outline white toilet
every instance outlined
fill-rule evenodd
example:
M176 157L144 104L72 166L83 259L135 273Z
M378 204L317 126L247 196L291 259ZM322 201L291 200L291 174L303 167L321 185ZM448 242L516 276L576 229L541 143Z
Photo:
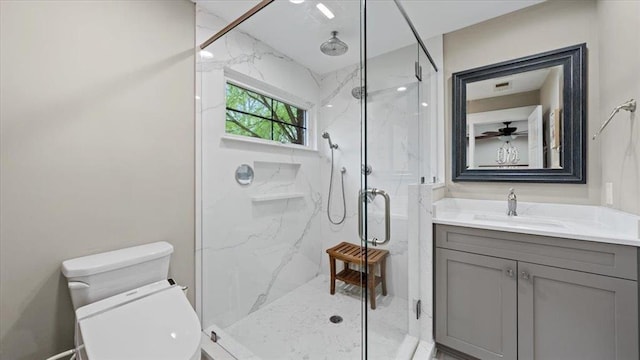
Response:
M152 360L197 360L201 358L200 351L201 327L197 316L180 287L167 278L170 258L173 248L167 241L148 244L64 261L61 269L67 279L77 320L76 333L76 348L80 349L77 359L86 360Z

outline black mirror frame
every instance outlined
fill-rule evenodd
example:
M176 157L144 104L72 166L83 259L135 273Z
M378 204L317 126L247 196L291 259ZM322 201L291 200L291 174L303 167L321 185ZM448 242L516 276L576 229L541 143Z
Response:
M586 184L586 148L587 140L586 117L586 43L576 45L512 60L463 71L452 74L453 105L452 118L452 181L514 182ZM549 67L563 65L563 87L562 136L563 152L560 169L467 169L466 148L467 144L466 133L466 88L468 83Z

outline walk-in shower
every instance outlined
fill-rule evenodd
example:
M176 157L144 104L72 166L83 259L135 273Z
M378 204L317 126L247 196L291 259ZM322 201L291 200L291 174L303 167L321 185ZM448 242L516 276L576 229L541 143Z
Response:
M421 107L419 103L437 104L432 89L435 71L426 55L426 46L418 39L395 1L323 1L336 18L330 21L312 2L262 1L248 16L230 24L225 19L236 17L243 2L198 3L197 38L213 57L200 59L197 65L199 142L199 161L198 304L204 334L238 359L382 359L405 358L414 352L418 340L431 339L428 300L421 301L420 276L428 276L415 262L429 242L418 241L419 231L418 201L414 188L421 177L430 178L426 142L434 107ZM345 241L350 264L332 262L326 251ZM243 163L253 169L253 182L244 185L236 183L234 173ZM369 266L368 255L374 249L387 255L385 265ZM383 294L379 271L384 271L387 291ZM330 50L320 49L324 41L333 44ZM335 292L331 291L331 274L335 276ZM224 29L211 39L212 29ZM368 197L360 194L383 194ZM415 72L422 67L421 77Z

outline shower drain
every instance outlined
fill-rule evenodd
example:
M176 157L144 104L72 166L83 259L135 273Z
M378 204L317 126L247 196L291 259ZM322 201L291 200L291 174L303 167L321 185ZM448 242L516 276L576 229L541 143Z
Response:
M343 320L344 319L340 316L338 315L334 315L329 318L330 322L334 323L335 324L341 323Z

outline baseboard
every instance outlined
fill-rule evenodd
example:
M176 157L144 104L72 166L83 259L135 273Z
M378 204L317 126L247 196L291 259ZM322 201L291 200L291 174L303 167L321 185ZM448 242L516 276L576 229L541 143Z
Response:
M457 358L461 360L479 360L479 359L461 352L459 351L438 343L436 343L436 347L438 351L440 351Z

